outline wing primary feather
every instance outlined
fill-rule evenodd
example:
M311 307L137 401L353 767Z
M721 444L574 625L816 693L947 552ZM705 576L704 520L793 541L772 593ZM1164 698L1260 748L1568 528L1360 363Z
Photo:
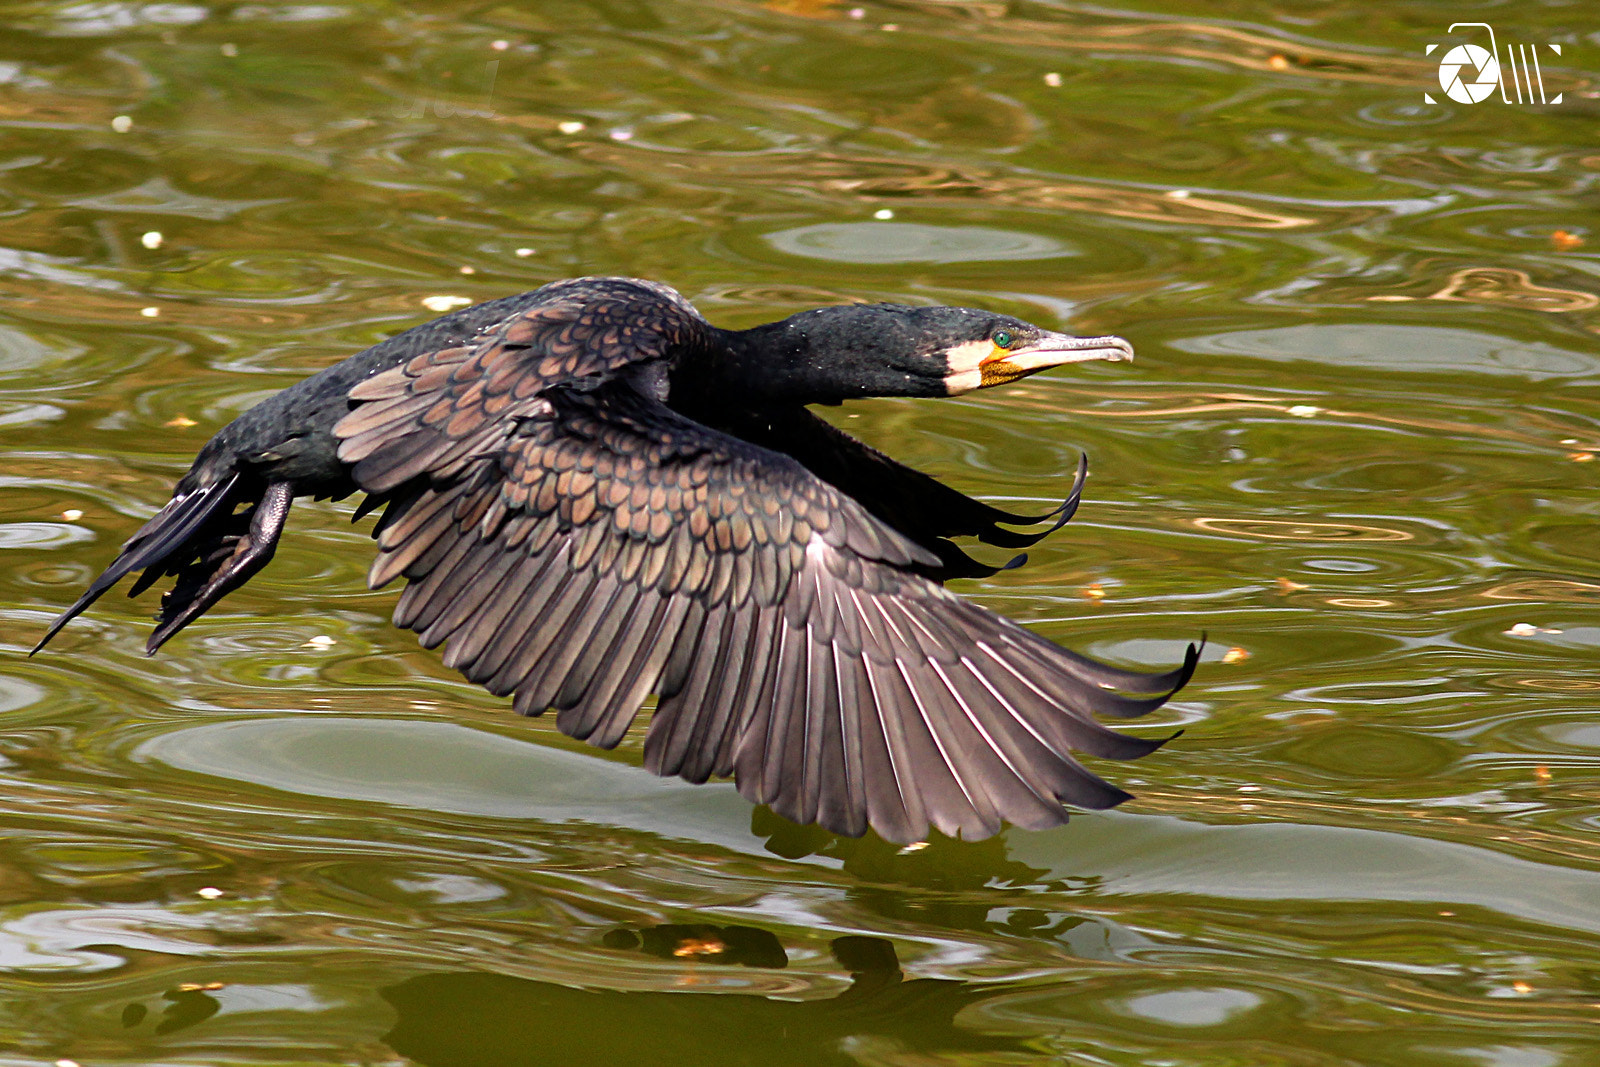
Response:
M675 775L681 773L706 723L716 712L707 706L715 685L720 682L727 667L731 630L740 617L736 611L722 611L713 616L714 621L705 627L695 654L693 665L680 693L659 705L645 744L645 767L658 775Z
M476 665L495 638L503 633L506 619L522 605L531 600L546 600L556 583L566 580L565 554L559 550L544 557L523 557L515 565L479 605L463 608L460 623L450 637L443 660L446 666L460 671L475 682L481 678Z
M1139 695L1168 694L1185 684L1194 671L1201 647L1191 646L1183 664L1171 671L1154 674L1133 671L1104 664L1054 644L1032 631L996 618L969 602L954 599L958 613L969 629L995 634L1016 647L1032 649L1058 663L1060 669L1089 684Z
M994 671L976 670L976 674L998 695L1004 695L1004 705L1054 750L1074 749L1106 758L1133 759L1159 748L1163 741L1130 736L1110 729L1070 706L1063 708L1031 678L984 644L977 646L987 660L998 668Z
M970 697L980 696L981 692L968 683L968 668L964 661L949 665L933 662L928 665L938 676L951 698L958 713L953 732L973 746L970 751L978 754L980 785L987 793L997 813L1007 821L1027 829L1041 829L1064 822L1066 814L1049 791L1035 786L1039 774L1030 757L1034 755L1023 748L1014 734L1014 724L999 716L987 715L974 707Z
M924 799L923 779L929 772L919 771L907 740L903 714L891 703L900 683L897 669L892 662L881 665L863 656L861 663L871 701L864 709L864 756L881 755L881 762L888 762L889 776L868 778L869 820L879 834L896 843L907 844L924 838L929 826L929 816ZM881 782L891 788L875 791L871 788Z
M1054 702L1076 707L1082 710L1125 719L1138 718L1164 705L1173 694L1166 693L1150 697L1132 697L1103 687L1086 684L1063 670L1056 659L1047 655L1040 649L1018 656L1019 663L1030 668L1027 672L1031 684L1045 692Z
M782 814L787 810L797 810L793 803L804 775L809 646L807 633L790 625L784 630L783 653L774 685L772 726L762 764L762 780L767 802Z
M407 571L415 561L425 553L452 523L452 518L445 504L459 494L459 487L437 494L431 499L424 498L417 506L423 513L423 519L414 523L408 522L409 514L399 519L391 529L386 530L380 542L380 551L369 572L368 583L371 588L380 588Z
M788 709L787 730L768 751L763 773L769 779L776 779L775 797L771 802L775 811L794 822L804 824L815 820L817 788L822 746L821 720L823 712L820 706L823 696L815 687L819 681L823 644L809 626L791 631L793 665L787 668L786 676L793 687L787 700Z
M395 625L420 632L425 631L447 604L450 593L455 590L472 588L471 577L486 561L488 554L482 553L483 544L460 534L458 529L450 540L450 549L431 572L412 581L401 594L393 615ZM490 546L494 556L502 555Z
M447 527L440 531L421 553L405 568L405 575L409 578L425 577L440 567L462 536L462 532Z
M656 686L664 664L672 650L671 632L697 623L687 623L686 618L699 612L698 606L680 597L664 601L658 633L641 642L633 662L629 664L626 675L630 680L627 685L618 687L601 714L595 733L590 738L591 743L607 748L616 747L631 725L645 699Z
M575 721L591 734L600 726L616 693L632 684L637 655L655 620L656 597L632 583L608 576L607 581L616 582L619 588L604 611L601 621L583 641L583 652L572 666L555 702L558 708L571 708Z
M740 725L739 712L743 704L742 693L746 686L759 686L759 680L753 679L754 669L752 651L761 609L753 605L745 605L736 612L729 612L725 617L725 631L718 653L718 661L707 679L709 688L696 713L692 732L687 741L680 774L691 782L703 782L716 770L718 754L726 737L737 733Z
M992 836L1000 827L1000 814L991 798L989 783L1004 774L1004 768L995 766L992 752L986 751L972 731L962 729L963 723L952 706L952 696L934 672L935 661L921 660L897 663L907 686L911 691L942 763L949 771L965 802L949 813L952 826L940 826L943 833L968 839Z
M777 627L784 626L780 607L773 605L760 605L751 625L744 666L741 671L740 683L732 694L728 721L711 755L710 775L724 777L735 774L739 746L760 708L771 666L771 648L776 639Z
M583 641L592 626L586 609L596 596L601 577L589 570L574 572L557 595L543 610L531 604L520 609L514 625L508 627L508 644L501 664L493 677L484 684L499 696L509 692L525 681L543 687L541 691L549 693L547 702L553 706L573 663L583 651ZM599 600L609 599L610 587L598 590Z
M669 655L663 667L657 691L662 700L668 700L680 693L693 663L693 656L699 640L699 633L697 629L681 631L673 642ZM658 589L658 594L674 599L679 599Z
M419 609L419 620L428 620L419 637L424 647L435 647L461 627L468 617L478 611L503 588L507 576L517 568L525 558L515 553L503 551L492 545L477 545L449 577L431 581L426 604Z
M573 614L571 633L567 638L578 645L578 653L564 672L565 677L553 701L554 706L565 709L576 706L591 686L605 684L596 674L608 659L612 644L632 619L631 611L638 596L637 586L619 582L610 574L598 574L594 591L580 609ZM586 721L583 734L573 733L574 737L585 738L594 723Z
M527 648L531 654L550 648L554 638L592 586L593 576L591 572L574 572L563 566L553 566L538 587L524 594L472 666L479 677L473 679L501 696L513 686L505 686L510 674L509 668L521 649ZM521 683L529 670L525 663L517 673L516 684ZM564 558L567 546L563 545L560 555Z
M1066 716L1029 716L1014 702L1014 693L1005 692L973 666L971 675L989 690L1003 711L1011 715L1022 731L1012 734L1020 749L1035 745L1033 762L1038 782L1059 800L1092 809L1103 809L1119 804L1131 796L1090 774L1064 751L1070 740L1051 728L1051 724L1060 725ZM1141 740L1112 735L1130 741Z
M841 762L839 779L833 790L825 792L819 804L818 822L826 828L849 837L861 837L867 829L869 815L867 754L868 746L861 703L866 699L864 670L858 651L847 651L835 647L833 651L834 689L837 696L841 750ZM898 812L903 819L903 808Z
M888 694L888 704L879 708L888 726L899 729L892 741L905 756L904 762L913 767L924 808L932 825L948 836L957 837L975 830L981 820L967 797L954 770L947 761L932 732L927 711L922 705L920 696L907 678L906 661L897 659L880 674L873 672L880 694Z
M806 769L802 802L807 821L836 823L848 805L847 773L835 659L839 653L831 642L813 642L810 662L811 674L808 681Z
M770 625L766 662L760 689L753 705L753 712L739 738L732 759L737 784L741 795L756 803L767 803L772 799L767 792L764 771L768 751L780 742L783 726L787 720L787 708L779 708L774 695L779 686L791 629L782 615L781 607L776 607Z

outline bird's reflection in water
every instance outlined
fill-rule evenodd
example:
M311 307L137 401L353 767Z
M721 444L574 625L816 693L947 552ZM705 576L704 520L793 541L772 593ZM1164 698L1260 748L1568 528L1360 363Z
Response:
M860 838L843 837L813 825L797 825L763 805L752 811L751 832L765 839L765 850L788 860L816 855L837 861L855 880L846 893L859 909L893 922L909 921L937 929L1062 942L1078 955L1103 959L1107 955L1096 946L1106 940L1096 920L1060 911L1045 911L1032 906L1043 895L1077 894L1100 883L1097 877L1066 878L1016 860L1008 854L1005 834L976 841L961 841L935 834L924 845L905 848L870 834ZM996 890L1011 890L1018 894L1015 907L997 907Z
M768 931L752 927L697 924L662 924L637 930L622 928L609 932L602 941L608 948L639 951L661 959L688 959L701 958L717 964L779 969L787 967L788 957L778 939Z
M1081 888L1089 881L1053 879L1046 869L1033 867L1009 857L1004 833L976 841L963 841L935 834L926 842L903 847L872 834L857 838L838 835L818 826L796 824L763 805L752 810L751 833L765 839L765 850L784 859L800 859L814 855L836 860L856 879L932 889L958 890L989 886Z
M831 942L833 957L852 977L852 986L831 1000L783 1001L752 994L593 990L487 973L452 973L420 976L380 991L398 1013L397 1023L384 1039L395 1051L428 1067L495 1067L672 1063L765 1067L851 1065L886 1055L1033 1051L1018 1038L983 1034L955 1022L961 1010L994 995L993 988L943 979L904 979L892 944L880 938L847 935ZM782 946L770 932L753 928L676 924L638 930L613 930L605 944L669 959L695 957L708 962L780 968L788 963Z

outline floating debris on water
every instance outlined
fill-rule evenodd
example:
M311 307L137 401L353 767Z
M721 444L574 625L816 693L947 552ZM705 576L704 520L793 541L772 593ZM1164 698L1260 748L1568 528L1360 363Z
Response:
M447 312L456 308L470 305L473 301L467 297L452 295L434 295L426 297L421 300L422 305L430 310L437 312Z
M1507 635L1523 637L1541 634L1561 634L1563 630L1536 626L1532 623L1518 622L1503 632Z

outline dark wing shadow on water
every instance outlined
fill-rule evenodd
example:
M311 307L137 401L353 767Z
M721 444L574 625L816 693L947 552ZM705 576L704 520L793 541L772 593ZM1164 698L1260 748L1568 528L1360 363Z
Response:
M1041 894L1074 895L1099 885L1100 878L1059 876L1009 857L1005 832L973 843L932 834L929 841L912 847L899 847L871 834L852 840L815 826L794 824L763 806L752 810L751 833L764 838L766 851L790 860L818 855L836 861L854 878L846 892L855 906L890 923L908 922L948 932L964 931L987 936L1063 941L1073 928L1094 920L1066 913L1040 911L1031 906ZM1072 939L1074 952L1104 959L1102 952L1085 951L1081 938Z
M795 1002L737 993L593 990L487 973L448 973L419 976L380 991L398 1013L397 1023L384 1039L395 1051L428 1067L551 1067L693 1063L698 1067L858 1067L865 1053L937 1054L983 1052L1035 1052L1018 1039L979 1033L956 1024L957 1013L995 994L994 989L947 979L904 980L892 944L876 937L846 936L832 941L833 957L851 974L852 986L833 999ZM745 927L675 925L609 934L606 944L668 958L693 956L752 967L784 967L788 961L779 942L769 932Z

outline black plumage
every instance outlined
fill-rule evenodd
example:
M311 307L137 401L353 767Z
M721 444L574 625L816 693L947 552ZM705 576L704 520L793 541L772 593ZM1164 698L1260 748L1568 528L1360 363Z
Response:
M1070 361L1131 358L1126 341L1053 334L1011 317L970 309L868 305L822 309L743 332L715 329L670 287L629 279L590 277L466 309L393 337L266 400L224 428L205 446L167 505L128 541L115 561L52 626L39 647L125 574L142 569L135 592L169 576L150 652L270 561L293 497L368 494L360 512L384 503L371 585L407 578L394 620L444 650L445 663L532 715L554 708L562 731L608 748L618 743L651 693L659 698L644 744L647 768L696 782L731 774L744 795L792 819L858 836L870 826L892 841L918 840L930 827L972 839L994 833L1003 822L1041 828L1066 820L1066 805L1105 809L1129 796L1079 765L1071 752L1131 760L1162 744L1108 730L1092 714L1133 717L1159 706L1190 678L1198 653L1163 675L1120 670L1063 649L944 590L943 579L991 573L950 540L965 535L1002 547L1025 547L1072 517L1083 484L1083 465L1064 504L1048 515L1015 515L972 499L890 459L816 418L804 405L866 396L941 396L994 384Z

